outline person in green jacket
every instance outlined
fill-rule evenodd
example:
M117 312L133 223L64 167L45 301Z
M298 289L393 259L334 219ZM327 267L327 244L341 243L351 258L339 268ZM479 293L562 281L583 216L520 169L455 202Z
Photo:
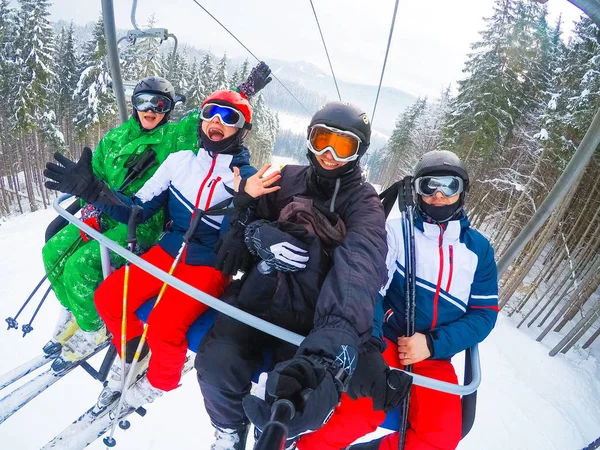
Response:
M170 153L185 150L199 151L197 130L200 123L199 111L195 110L176 123L168 122L169 115L178 98L170 82L160 77L149 77L138 81L131 98L133 107L132 117L124 124L112 130L101 139L93 156L92 165L95 174L112 189L119 190L126 195L134 195L154 173ZM42 251L46 273L57 298L63 306L51 340L44 347L44 352L50 356L60 353L52 366L60 370L92 353L107 337L106 329L94 306L94 291L103 279L99 243L91 240L74 225L67 225L47 242ZM97 210L91 205L85 205L82 210L82 220L122 246L126 247L127 227ZM137 244L141 253L156 244L164 228L165 222L164 214L160 212L137 228ZM246 80L235 89L250 99L271 81L269 66L261 61L251 72ZM124 264L124 259L111 252L110 257L111 265L116 268Z
M149 77L138 81L132 97L133 111L132 116L127 122L107 133L100 141L93 156L93 169L95 174L111 188L120 190L127 195L133 195L152 175L169 154L182 150L198 150L198 140L196 130L199 118L199 111L194 111L175 124L168 122L169 115L178 98L170 82L160 77ZM43 248L42 252L46 273L57 298L64 308L61 312L53 337L43 348L46 354L57 354L62 350L60 357L66 361L74 361L85 357L107 338L106 329L94 306L94 291L103 278L99 244L82 233L73 225L68 225L52 237ZM92 205L85 205L82 210L82 220L122 246L126 245L127 227L95 209ZM160 212L147 222L137 228L137 241L141 250L149 248L156 243L164 227L164 214ZM125 260L111 252L111 265L116 268L123 264Z

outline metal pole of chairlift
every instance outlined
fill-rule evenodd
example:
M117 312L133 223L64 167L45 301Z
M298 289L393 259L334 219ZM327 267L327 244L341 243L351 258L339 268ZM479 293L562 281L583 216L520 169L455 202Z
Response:
M588 15L593 22L600 28L600 2L597 0L566 0L568 1Z
M117 47L113 0L102 0L102 10L104 26L104 31L106 40L108 60L110 66L113 89L117 102L119 113L121 123L125 123L128 119L128 113L124 93Z
M569 163L544 201L510 246L499 259L497 264L499 277L503 274L518 256L526 245L535 235L545 223L584 171L597 148L600 143L600 108L596 113L584 137ZM589 16L600 29L600 3L596 0L567 0Z

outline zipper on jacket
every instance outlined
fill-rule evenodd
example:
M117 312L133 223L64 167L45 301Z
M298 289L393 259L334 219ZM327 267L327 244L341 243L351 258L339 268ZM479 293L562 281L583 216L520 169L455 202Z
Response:
M443 272L444 257L443 250L443 242L444 228L443 224L438 225L440 229L440 233L438 241L439 255L439 264L440 264L436 289L433 301L433 315L431 328L435 328L437 320L438 312L438 303L442 280Z
M453 246L449 244L449 275L446 289L444 290L449 293L451 285L453 273Z
M221 176L217 176L217 178L212 180L209 184L210 188L210 190L208 198L204 208L205 212L210 206L210 205L215 189L217 185L221 180Z
M212 175L216 162L218 155L215 155L213 159L212 163L207 175L203 181L200 186L195 204L195 209L197 209L200 201L203 190L206 184Z
M216 164L216 160L218 155L215 155L214 157L207 175L201 184L197 196L194 209L192 212L190 220L190 227L193 220L194 216L195 209L197 209L200 201L203 190L207 182L210 178L214 170ZM182 255L182 262L186 263L185 262L187 255L187 246ZM212 193L214 190L214 186L209 195L208 203L212 197Z

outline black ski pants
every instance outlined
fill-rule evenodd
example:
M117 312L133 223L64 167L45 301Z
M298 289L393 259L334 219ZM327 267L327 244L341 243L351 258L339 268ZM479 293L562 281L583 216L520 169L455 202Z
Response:
M212 327L200 343L195 361L198 379L207 411L213 424L221 428L240 429L249 423L242 406L242 399L250 393L251 385L254 375L270 356L271 362L269 368L273 367L276 363L290 359L295 355L297 347L253 328L224 314L218 314Z

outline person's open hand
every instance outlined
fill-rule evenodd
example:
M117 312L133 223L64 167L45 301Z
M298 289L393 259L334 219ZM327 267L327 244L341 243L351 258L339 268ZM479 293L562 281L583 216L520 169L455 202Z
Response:
M280 186L271 186L281 178L281 174L279 170L275 170L265 177L264 175L271 166L271 164L266 164L254 175L246 179L243 185L244 192L254 198L256 198L262 195L274 192L280 189ZM239 168L237 167L233 167L234 175L234 189L238 192L242 181Z

